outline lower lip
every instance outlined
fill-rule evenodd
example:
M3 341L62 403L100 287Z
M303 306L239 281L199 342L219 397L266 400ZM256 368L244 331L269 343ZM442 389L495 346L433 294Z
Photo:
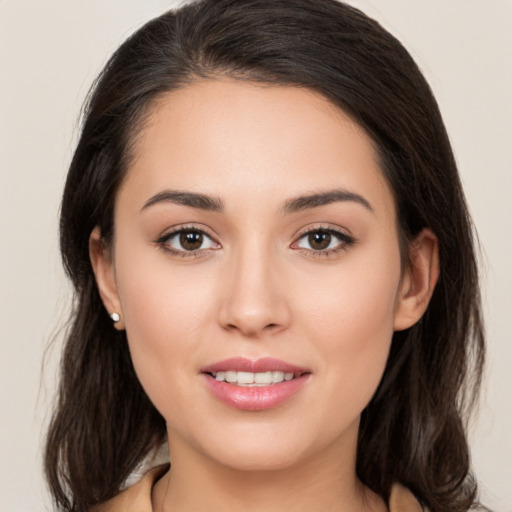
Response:
M226 404L237 409L251 411L260 411L274 408L280 405L286 401L301 390L306 383L310 374L305 374L288 381L283 381L279 383L267 386L240 386L222 381L218 381L209 374L203 374L206 380L208 386L213 395Z

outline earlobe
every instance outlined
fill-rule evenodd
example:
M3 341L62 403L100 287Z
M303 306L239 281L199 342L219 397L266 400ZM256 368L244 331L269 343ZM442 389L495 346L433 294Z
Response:
M400 330L407 329L416 323L426 311L439 277L438 239L430 229L424 228L409 245L409 266L404 272L395 311L394 330Z
M106 247L101 237L100 227L96 226L91 233L89 240L89 254L99 293L107 312L114 322L114 327L119 330L124 330L124 325L121 304L118 294L115 279L114 267L110 248Z

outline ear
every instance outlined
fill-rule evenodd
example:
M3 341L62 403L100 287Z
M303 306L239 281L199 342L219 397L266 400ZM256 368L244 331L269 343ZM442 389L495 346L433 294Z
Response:
M439 266L438 243L437 237L429 228L422 230L410 244L408 249L409 263L404 272L395 311L394 330L402 330L409 328L419 320L426 310L439 277Z
M116 312L120 317L119 321L114 322L114 327L119 330L124 330L124 324L121 303L118 295L111 248L106 247L101 237L100 227L96 226L91 233L89 240L89 255L101 299L109 315Z

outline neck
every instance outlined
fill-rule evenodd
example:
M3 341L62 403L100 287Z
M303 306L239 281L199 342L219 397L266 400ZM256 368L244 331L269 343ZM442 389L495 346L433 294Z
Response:
M327 446L322 452L281 469L243 470L225 466L196 451L189 449L187 445L178 442L169 444L172 457L172 469L156 485L153 492L153 511L158 512L212 510L234 510L275 512L284 510L305 511L318 510L352 512L382 512L387 510L382 499L373 493L357 479L355 471L356 444L353 443L350 450L340 446Z

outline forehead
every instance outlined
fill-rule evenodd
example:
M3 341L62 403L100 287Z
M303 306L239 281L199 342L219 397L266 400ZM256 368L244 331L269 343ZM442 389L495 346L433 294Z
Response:
M123 188L130 188L148 197L164 188L170 188L204 192L222 196L233 194L248 196L263 195L267 198L277 197L279 193L292 195L329 188L365 189L376 200L389 203L391 195L386 182L380 170L373 142L363 129L346 114L322 96L308 89L288 86L272 86L228 79L201 81L162 95L153 104L134 145L133 157Z

